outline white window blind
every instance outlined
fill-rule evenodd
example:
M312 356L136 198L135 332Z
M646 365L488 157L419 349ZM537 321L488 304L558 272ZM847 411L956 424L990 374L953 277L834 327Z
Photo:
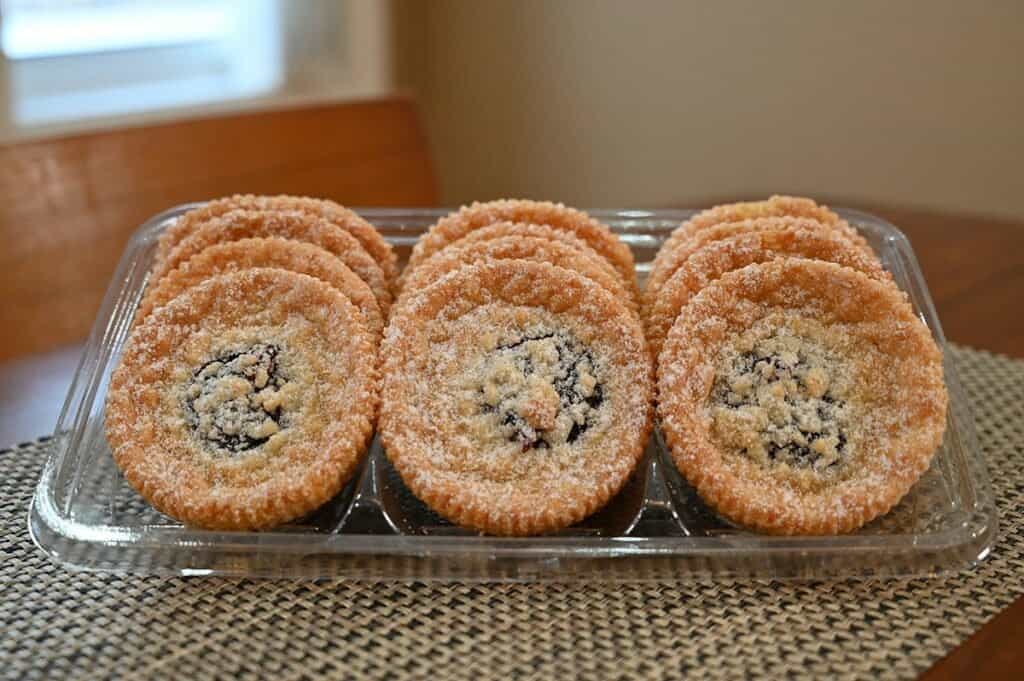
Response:
M6 60L8 115L15 126L28 126L157 110L252 97L274 91L282 85L285 75L281 6L277 0L1 0L0 5L0 43Z

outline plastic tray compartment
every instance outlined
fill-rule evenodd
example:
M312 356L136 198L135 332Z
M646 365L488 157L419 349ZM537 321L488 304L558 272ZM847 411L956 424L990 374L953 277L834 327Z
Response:
M215 532L189 528L151 509L124 480L113 461L103 431L105 393L147 278L159 233L191 206L181 206L150 219L130 240L107 293L56 427L52 450L31 505L29 523L33 539L56 561L74 568L144 574L494 580L687 579L710 576L814 579L842 576L918 575L963 568L985 557L996 535L996 511L970 413L949 352L945 368L951 398L945 440L930 469L897 508L853 535L791 538L764 536L734 527L711 513L677 473L656 431L632 480L605 509L576 526L556 534L530 538L492 538L461 530L433 514L404 487L376 442L354 480L335 499L303 521L265 532ZM946 344L927 289L908 240L895 227L875 217L854 211L840 211L869 241L941 345ZM663 239L694 211L595 210L590 213L610 225L632 247L642 279ZM403 258L416 239L445 210L369 209L358 211L378 227Z

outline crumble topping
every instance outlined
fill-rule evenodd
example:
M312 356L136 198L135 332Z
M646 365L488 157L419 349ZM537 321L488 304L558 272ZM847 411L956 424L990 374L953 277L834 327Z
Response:
M597 419L597 413L604 401L603 390L592 354L565 331L525 334L516 340L499 345L493 337L484 336L480 341L488 346L481 364L472 374L471 387L475 389L477 396L474 412L484 417L477 434L483 439L491 439L496 432L505 441L518 443L523 450L548 448L563 444L572 444L582 437Z
M284 394L290 384L288 378L281 373L277 357L282 350L276 345L260 343L235 351L222 354L204 364L194 372L186 388L183 406L186 422L191 428L194 435L207 450L222 455L236 455L257 448L287 426L288 416L282 409Z
M732 349L719 364L710 398L713 432L726 449L747 457L767 467L781 465L824 472L839 467L850 455L849 435L853 417L852 408L843 394L845 362L834 353L810 340L790 335L778 334L755 340L746 347Z

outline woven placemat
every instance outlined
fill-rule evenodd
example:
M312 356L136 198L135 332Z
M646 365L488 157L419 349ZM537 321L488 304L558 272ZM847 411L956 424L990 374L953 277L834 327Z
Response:
M44 440L0 452L0 679L181 677L192 679L395 678L407 676L463 679L564 678L609 679L704 677L716 679L801 677L858 678L914 678L1024 592L1024 375L1024 362L976 351L953 348L992 476L1000 513L1000 538L990 557L978 568L945 578L793 584L767 581L621 584L454 584L258 581L216 578L151 578L73 573L57 566L33 546L26 530L26 509L48 448Z

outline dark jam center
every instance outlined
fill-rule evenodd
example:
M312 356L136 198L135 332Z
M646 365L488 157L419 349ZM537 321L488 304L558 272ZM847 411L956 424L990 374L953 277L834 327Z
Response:
M285 425L277 391L288 381L281 375L277 359L280 347L269 344L255 344L247 348L223 354L206 363L194 372L187 388L184 403L185 418L197 438L210 450L235 454L254 449L268 440Z
M490 385L483 389L482 413L496 414L500 431L507 441L519 443L524 450L549 448L563 442L574 443L595 423L598 410L604 401L603 388L597 377L595 364L592 353L566 334L554 332L524 336L519 340L497 346L489 358L491 369Z
M756 348L735 358L725 374L717 376L711 398L719 411L714 420L720 435L744 454L757 458L765 457L769 463L784 463L794 467L827 469L839 465L848 454L848 439L845 431L848 405L833 393L828 364L821 352L814 352L811 358L805 352L767 348Z

